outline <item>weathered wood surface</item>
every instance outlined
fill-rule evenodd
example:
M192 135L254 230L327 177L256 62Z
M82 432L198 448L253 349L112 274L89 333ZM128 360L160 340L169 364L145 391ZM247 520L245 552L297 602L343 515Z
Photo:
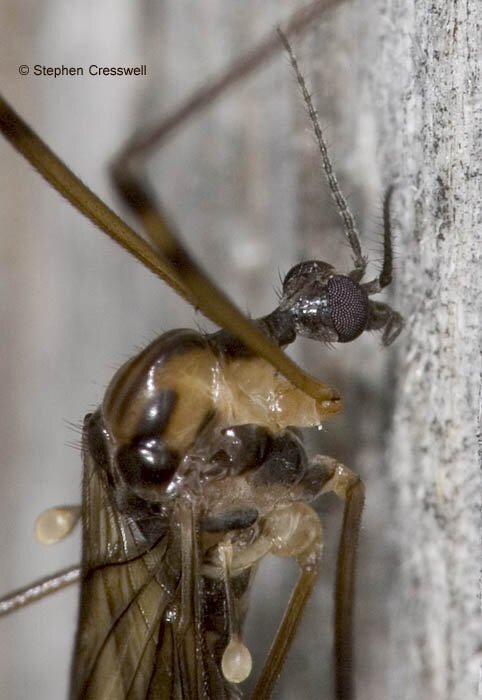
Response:
M391 594L391 681L389 698L440 698L453 700L476 697L480 675L482 620L480 615L481 513L480 449L482 240L481 185L480 177L482 122L480 107L481 80L480 5L472 2L416 3L392 6L380 19L375 102L378 108L377 126L384 178L401 182L396 216L400 224L399 255L399 287L408 323L400 354L394 426L388 451L394 488L392 532L399 558Z
M355 212L375 271L381 255L381 201L384 189L395 181L394 214L397 254L394 304L407 316L407 328L394 349L382 350L376 336L328 350L305 343L297 357L316 374L336 384L346 397L346 415L328 425L313 448L341 458L366 479L368 500L361 546L357 634L359 699L454 699L475 697L479 660L478 573L480 566L480 484L477 478L477 442L480 393L480 182L475 175L480 163L480 114L476 110L480 78L477 72L476 3L405 3L360 1L343 7L295 45L318 106L341 182ZM2 214L1 381L1 591L7 590L78 559L78 543L72 540L47 551L32 541L33 517L50 505L78 500L80 456L65 443L79 440L64 421L77 422L98 402L114 368L161 330L203 321L66 206L5 144L0 142ZM2 88L18 109L89 184L115 204L104 167L134 126L148 124L290 13L296 2L180 3L173 0L157 4L54 2L46 6L5 1L0 11L4 54L0 67ZM255 315L270 309L280 274L300 258L319 257L349 266L349 254L320 176L320 165L302 103L286 60L282 57L190 126L151 160L153 178L185 236L204 264L238 303ZM71 591L0 622L0 696L5 697L65 697L76 597ZM327 561L320 584L276 697L330 697L330 608L334 547L341 508L331 500L319 505L327 532ZM19 77L19 63L55 65L148 63L149 79ZM251 638L257 641L268 617L279 616L289 585L278 566L260 572Z

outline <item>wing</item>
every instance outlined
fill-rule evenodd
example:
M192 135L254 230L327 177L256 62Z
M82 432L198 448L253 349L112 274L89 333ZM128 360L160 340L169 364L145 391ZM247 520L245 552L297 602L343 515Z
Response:
M159 529L160 535L152 536L156 528L139 527L139 523L159 516L141 513L135 518L125 515L116 505L113 486L105 469L96 462L84 439L83 520L83 554L79 621L72 667L70 700L229 700L240 697L238 690L225 681L220 670L218 654L213 652L212 645L227 628L222 591L204 590L193 518L171 517L169 525Z
M152 546L146 543L135 524L119 512L114 503L106 475L87 450L84 461L83 510L83 568L81 589L79 622L71 682L71 697L92 700L121 700L150 698L154 679L164 678L167 685L162 693L160 687L156 697L163 698L174 697L168 686L176 674L173 659L173 627L164 623L167 606L172 602L181 572L172 562L167 566L168 536L164 534Z

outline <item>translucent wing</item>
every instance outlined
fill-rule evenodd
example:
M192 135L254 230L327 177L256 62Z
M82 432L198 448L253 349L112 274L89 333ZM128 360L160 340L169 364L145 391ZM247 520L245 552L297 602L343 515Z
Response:
M173 599L182 570L172 562L166 567L168 535L164 534L153 544L147 543L135 523L121 514L113 501L106 473L95 462L87 450L84 458L83 515L83 569L79 621L71 684L71 697L95 700L123 700L128 698L143 699L155 696L165 698L176 697L168 686L176 674L173 659L173 635L171 626L164 624L166 609ZM159 678L165 678L165 687L161 689Z
M84 449L83 522L83 554L79 620L71 679L71 700L96 700L227 700L238 696L237 691L224 680L212 649L208 650L203 632L205 609L217 596L211 590L204 601L202 576L197 558L194 527L187 527L172 515L166 523L166 518L140 509L134 516L125 514L116 504L115 488L106 470L98 464L86 445ZM220 635L212 630L211 637L215 640Z

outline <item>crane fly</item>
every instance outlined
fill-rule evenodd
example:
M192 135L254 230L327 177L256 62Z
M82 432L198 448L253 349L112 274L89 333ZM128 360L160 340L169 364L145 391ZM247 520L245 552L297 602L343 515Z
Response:
M282 352L299 336L325 343L350 342L367 330L380 330L386 346L394 340L404 324L399 314L386 305L369 299L392 281L392 259L389 218L390 191L385 200L384 260L379 277L363 283L366 265L355 224L336 180L313 104L285 33L278 34L288 54L312 122L328 184L341 215L355 266L346 276L324 261L312 260L295 265L285 277L278 305L270 314L253 321L244 316L201 270L179 239L175 227L140 173L146 153L275 51L277 36L269 38L220 77L200 90L149 134L131 141L115 162L111 173L119 194L143 227L144 240L95 197L45 145L2 98L0 105L1 131L65 198L222 329L209 335L183 329L166 332L120 368L109 385L100 407L85 417L82 442L84 462L82 515L83 547L81 570L73 569L1 602L4 613L81 578L80 614L71 679L71 698L215 698L240 698L239 684L251 674L251 657L242 635L250 587L258 564L268 553L296 560L300 574L251 698L270 698L319 571L323 539L320 519L310 504L324 493L333 492L345 503L336 578L335 649L337 700L352 699L352 622L356 548L365 491L359 478L334 458L307 455L299 429L316 426L342 409L337 391L303 371ZM77 519L75 507L53 513L64 519L59 532L50 533L49 513L40 523L43 539L63 537ZM294 14L286 32L298 31L312 18L309 12Z

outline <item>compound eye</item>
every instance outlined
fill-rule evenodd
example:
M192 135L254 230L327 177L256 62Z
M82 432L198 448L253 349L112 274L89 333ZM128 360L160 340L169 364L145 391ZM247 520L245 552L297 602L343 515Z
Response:
M334 276L329 279L327 286L327 294L333 327L337 333L339 342L348 342L359 336L366 328L369 316L369 302L367 293L358 283L346 276Z
M167 485L173 477L178 461L177 455L171 450L166 445L161 439L150 437L144 437L120 448L116 456L118 468L127 483L134 487Z

